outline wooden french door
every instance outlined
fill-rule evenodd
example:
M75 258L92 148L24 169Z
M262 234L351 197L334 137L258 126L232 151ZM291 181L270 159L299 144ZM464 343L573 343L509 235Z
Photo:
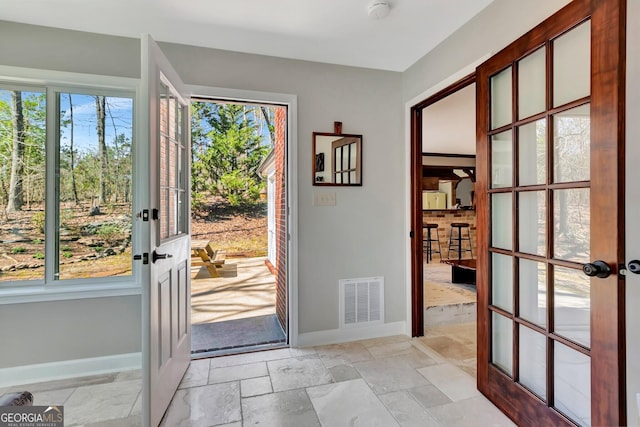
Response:
M572 425L617 426L626 423L624 380L624 291L618 267L623 261L624 54L625 0L575 0L477 68L477 110L478 320L478 388L519 425Z

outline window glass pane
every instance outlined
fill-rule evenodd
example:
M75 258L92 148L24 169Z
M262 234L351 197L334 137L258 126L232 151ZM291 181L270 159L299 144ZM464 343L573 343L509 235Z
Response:
M546 50L542 48L518 62L518 118L522 119L541 112L545 110L546 78Z
M586 187L581 189L554 190L553 198L554 202L554 258L584 263L590 262L590 190Z
M491 195L491 205L492 245L494 247L505 249L512 249L512 193L497 193Z
M160 212L163 213L159 217L160 235L161 239L165 239L170 236L169 231L168 215L165 214L168 212L169 189L160 189Z
M518 127L518 178L520 186L542 184L546 183L546 131L547 133L546 119L542 119L535 122Z
M59 210L57 243L58 253L57 279L65 279L131 275L132 189L131 145L133 126L133 99L129 98L73 93L59 93L59 146L60 170L58 184Z
M505 255L493 253L491 256L492 262L491 284L492 294L492 304L510 312L513 312L513 258Z
M590 107L588 104L564 112L554 116L554 182L565 182L586 181L590 179Z
M518 209L519 223L518 227L519 239L519 251L544 256L546 253L545 237L546 227L546 214L545 191L528 191L518 193L518 198L519 204Z
M542 398L546 399L546 340L545 336L520 324L519 329L519 382Z
M176 140L178 135L177 130L177 126L178 112L177 114L178 107L178 103L176 97L170 93L168 103L168 112L169 116L168 121L169 125L168 134L171 139Z
M520 258L519 263L519 316L522 318L541 326L546 326L547 311L546 282L547 277L545 264Z
M496 135L493 135L491 139L491 169L492 175L491 188L508 187L512 187L512 171L513 167L512 148L512 131L507 131Z
M500 368L510 375L512 375L513 333L512 324L511 320L497 313L493 312L492 315L492 334L491 338L492 344L492 363Z
M0 258L0 283L19 280L44 280L45 175L45 133L46 96L44 92L0 89L0 189L0 210L4 213L0 217L0 252L5 255Z
M186 145L179 121L184 115L185 106L181 105L178 99L167 86L162 88L167 95L159 100L159 106L161 113L161 117L166 117L166 134L161 134L159 144L159 156L160 206L159 219L160 235L161 239L166 239L186 231L185 222L186 208L182 202L183 198L180 193L187 189L187 180L182 176L185 172L187 158L184 153ZM231 176L226 176L225 185L235 185ZM211 160L213 166L220 156L214 156L217 158Z
M558 38L553 43L553 107L590 95L590 78L591 72L590 61L591 57L590 20L579 26Z
M553 406L582 426L591 426L591 361L589 357L570 348L558 342L554 342L554 404Z
M508 67L508 68L492 77L490 82L491 98L491 129L495 129L512 122L512 67Z
M554 332L572 340L587 347L590 347L590 278L581 271L557 266L554 269L554 321L555 323Z

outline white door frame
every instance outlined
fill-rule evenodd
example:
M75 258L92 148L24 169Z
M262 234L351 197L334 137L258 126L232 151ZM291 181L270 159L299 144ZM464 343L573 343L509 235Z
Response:
M288 318L289 322L288 329L288 336L290 347L296 347L298 343L298 245L298 183L297 160L298 156L297 149L297 99L296 95L203 86L186 85L188 93L192 98L202 97L253 103L259 103L278 104L287 106L286 172L286 181L288 216L287 231L288 235L287 262L287 290Z

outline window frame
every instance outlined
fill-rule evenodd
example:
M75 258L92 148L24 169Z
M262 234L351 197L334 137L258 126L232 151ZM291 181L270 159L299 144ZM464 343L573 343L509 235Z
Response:
M132 99L132 167L132 253L136 253L141 246L141 221L137 221L133 213L141 210L139 194L142 190L134 185L138 180L139 163L145 158L136 139L138 134L136 115L140 96L139 79L84 74L4 66L0 66L0 88L40 91L46 94L46 134L45 151L46 155L45 222L45 269L44 278L39 280L23 280L0 283L0 305L6 304L39 302L104 297L111 297L141 294L141 267L136 263L132 263L132 274L128 276L120 276L100 278L88 278L59 280L54 278L57 246L57 226L59 219L58 185L57 181L60 141L58 93L71 93L125 97Z

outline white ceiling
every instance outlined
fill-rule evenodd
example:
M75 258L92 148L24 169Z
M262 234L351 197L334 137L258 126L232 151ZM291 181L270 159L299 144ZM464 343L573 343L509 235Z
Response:
M0 19L33 24L139 38L141 33L150 33L156 40L236 51L354 66L397 71L405 70L494 0L389 0L391 7L390 15L380 21L369 18L366 11L373 0L73 0L0 0Z
M476 119L476 87L474 83L423 109L422 113L423 117L422 130L422 146L423 152L434 153L461 154L467 155L476 153L476 137L475 133Z

